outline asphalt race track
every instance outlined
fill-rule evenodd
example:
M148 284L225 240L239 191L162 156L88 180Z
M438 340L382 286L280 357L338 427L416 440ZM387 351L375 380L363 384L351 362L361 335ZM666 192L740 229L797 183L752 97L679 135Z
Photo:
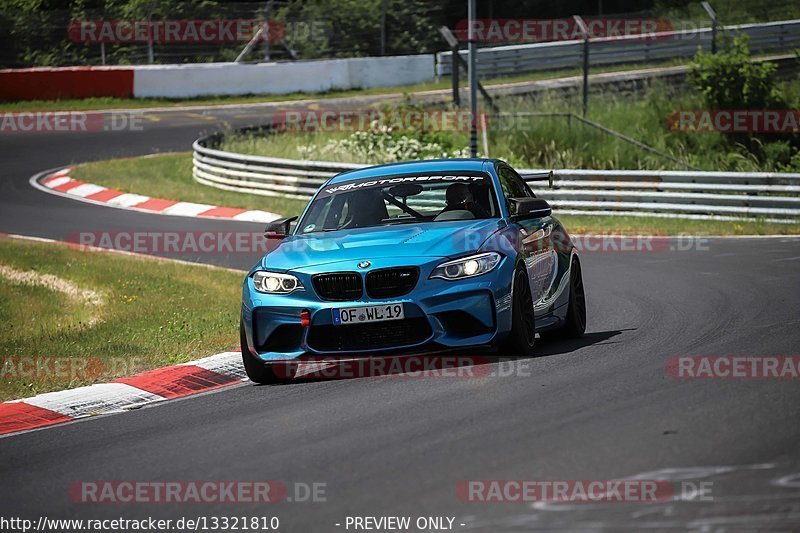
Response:
M580 341L540 343L538 357L517 362L512 375L501 375L495 363L489 375L472 378L369 378L307 382L271 387L244 385L114 416L101 417L0 439L0 514L25 517L129 518L199 516L279 516L282 531L344 531L346 516L451 516L456 530L498 531L547 530L791 530L800 527L800 389L797 380L753 379L673 379L666 371L667 360L677 355L797 355L800 339L797 299L800 294L800 239L712 239L650 252L587 252L582 255L588 302L588 335ZM250 117L164 113L141 132L1 135L0 231L60 239L72 232L90 229L117 230L261 229L260 225L141 214L78 202L37 191L27 181L36 172L77 162L161 151L186 150L201 132L214 130L222 119L237 124L254 123L266 108L254 108ZM325 483L325 501L255 505L75 504L67 494L72 483L89 480L256 480L280 480L288 484ZM461 480L589 480L633 477L697 483L711 480L710 498L697 495L654 504L564 504L464 503L455 494ZM216 255L197 259L245 269L257 258Z

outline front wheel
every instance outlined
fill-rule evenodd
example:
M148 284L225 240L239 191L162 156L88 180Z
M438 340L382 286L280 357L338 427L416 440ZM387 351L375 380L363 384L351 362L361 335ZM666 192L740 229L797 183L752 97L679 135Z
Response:
M512 317L512 325L511 330L502 348L503 353L518 356L532 356L535 342L535 319L532 295L526 269L521 265L515 271L513 286Z
M569 338L579 338L583 336L585 332L586 322L586 305L584 287L582 277L580 262L577 257L574 257L570 269L569 302L564 324L556 329L542 332L542 337L550 339Z
M272 365L268 365L263 362L252 355L248 347L243 321L240 318L240 344L244 368L249 379L254 382L260 384L273 384L289 382L293 377L295 365L288 363L279 363L278 372L276 372Z

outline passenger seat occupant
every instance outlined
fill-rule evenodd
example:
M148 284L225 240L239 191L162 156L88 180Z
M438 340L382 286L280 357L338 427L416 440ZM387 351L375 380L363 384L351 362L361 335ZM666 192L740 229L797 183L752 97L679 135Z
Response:
M490 216L482 207L475 202L471 190L467 184L459 183L454 183L447 188L445 198L446 202L446 206L441 213L458 210L465 210L471 212L475 218L486 218Z

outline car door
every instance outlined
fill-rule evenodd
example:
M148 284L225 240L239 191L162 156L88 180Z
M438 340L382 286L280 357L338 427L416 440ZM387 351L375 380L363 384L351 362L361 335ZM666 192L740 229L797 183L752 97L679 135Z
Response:
M558 258L551 237L554 221L551 216L540 218L525 219L517 222L519 226L518 248L527 270L536 313L543 313L547 311L547 298L551 291L558 269ZM497 169L499 179L507 207L509 198L529 197L536 197L518 173L509 166L501 163Z

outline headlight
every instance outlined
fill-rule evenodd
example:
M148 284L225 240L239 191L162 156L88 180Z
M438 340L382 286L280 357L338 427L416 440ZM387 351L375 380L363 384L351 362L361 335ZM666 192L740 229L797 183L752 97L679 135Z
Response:
M296 290L303 290L304 288L298 278L289 274L278 273L263 271L258 271L253 274L253 280L255 288L258 292L273 294L288 294Z
M451 261L446 262L436 267L431 274L429 278L439 278L447 280L454 280L472 277L484 274L495 268L499 263L502 257L499 253L491 252L471 256Z

